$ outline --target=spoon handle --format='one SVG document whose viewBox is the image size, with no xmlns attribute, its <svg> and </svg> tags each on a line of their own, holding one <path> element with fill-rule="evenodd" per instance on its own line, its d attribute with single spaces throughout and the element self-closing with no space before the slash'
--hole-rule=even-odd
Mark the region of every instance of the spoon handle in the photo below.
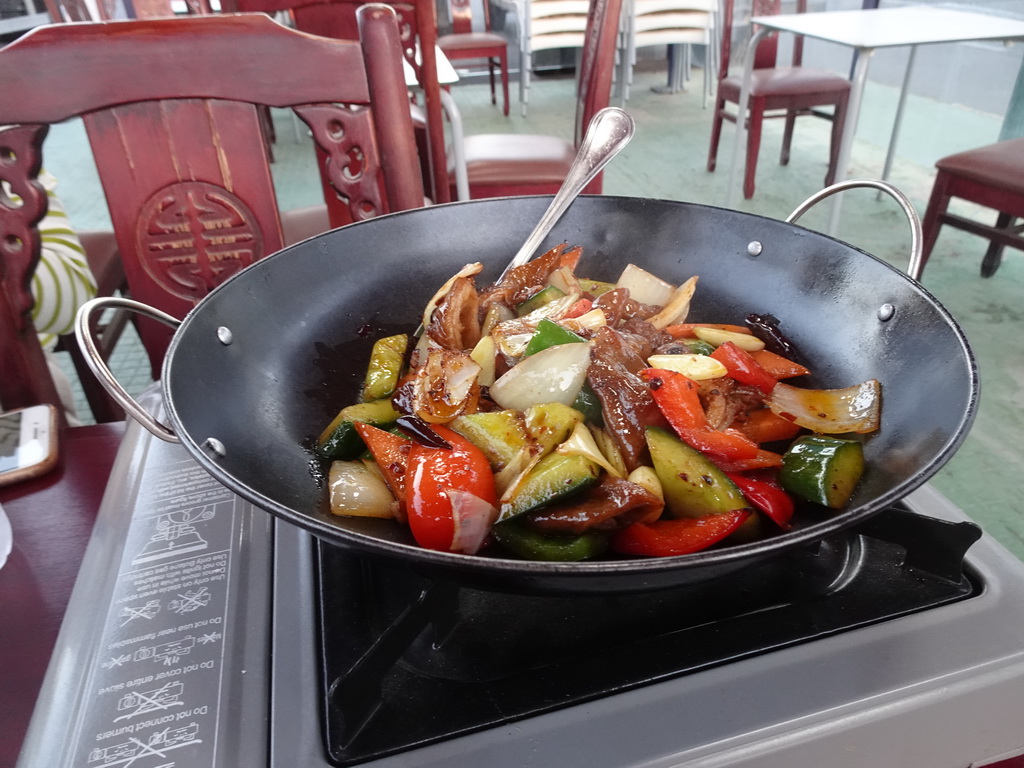
<svg viewBox="0 0 1024 768">
<path fill-rule="evenodd" d="M 576 156 L 562 185 L 537 225 L 502 274 L 502 278 L 514 267 L 521 266 L 530 260 L 541 243 L 583 189 L 630 140 L 636 127 L 633 118 L 624 111 L 614 106 L 600 110 L 592 119 Z"/>
</svg>

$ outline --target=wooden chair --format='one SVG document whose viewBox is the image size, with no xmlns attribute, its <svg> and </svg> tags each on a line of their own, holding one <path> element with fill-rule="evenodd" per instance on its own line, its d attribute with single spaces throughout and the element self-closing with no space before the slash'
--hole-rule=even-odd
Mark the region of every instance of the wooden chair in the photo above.
<svg viewBox="0 0 1024 768">
<path fill-rule="evenodd" d="M 411 0 L 388 3 L 398 15 L 402 53 L 413 72 L 423 94 L 423 108 L 414 110 L 414 122 L 423 159 L 423 178 L 430 197 L 436 204 L 452 200 L 448 186 L 443 113 L 437 73 L 436 45 L 438 41 L 435 0 Z M 366 0 L 236 0 L 239 12 L 290 13 L 296 28 L 304 32 L 324 37 L 346 40 L 359 39 L 355 13 Z"/>
<path fill-rule="evenodd" d="M 41 240 L 36 224 L 46 213 L 46 194 L 41 184 L 34 180 L 40 169 L 38 159 L 33 157 L 33 135 L 26 133 L 14 135 L 8 130 L 0 130 L 0 152 L 5 161 L 0 164 L 0 177 L 9 184 L 10 192 L 20 198 L 21 204 L 15 207 L 0 187 L 0 370 L 0 410 L 9 410 L 45 403 L 53 404 L 62 413 L 61 403 L 31 318 L 34 301 L 30 289 L 30 282 L 41 252 Z"/>
<path fill-rule="evenodd" d="M 592 0 L 578 79 L 574 142 L 555 136 L 531 134 L 478 134 L 467 136 L 464 144 L 471 199 L 494 197 L 555 193 L 562 183 L 576 155 L 576 150 L 593 115 L 609 105 L 622 0 Z M 604 177 L 599 173 L 587 186 L 583 193 L 601 194 Z"/>
<path fill-rule="evenodd" d="M 982 277 L 991 277 L 1000 266 L 1005 246 L 1024 250 L 1024 198 L 1024 137 L 1004 141 L 944 157 L 936 163 L 937 175 L 922 223 L 923 233 L 922 267 L 926 264 L 943 224 L 986 238 L 990 242 L 979 271 Z M 993 227 L 948 212 L 947 208 L 954 197 L 998 211 L 997 220 Z"/>
<path fill-rule="evenodd" d="M 401 61 L 396 16 L 390 7 L 374 4 L 359 11 L 361 43 L 315 37 L 283 27 L 262 14 L 217 15 L 180 18 L 57 25 L 37 28 L 0 52 L 0 136 L 0 176 L 25 203 L 16 207 L 0 197 L 0 253 L 4 290 L 0 390 L 6 408 L 52 398 L 39 366 L 42 354 L 29 343 L 33 332 L 25 314 L 32 301 L 26 286 L 40 254 L 36 223 L 44 211 L 38 180 L 44 138 L 49 124 L 81 116 L 87 129 L 133 297 L 180 318 L 211 289 L 257 259 L 283 248 L 284 235 L 255 106 L 292 107 L 309 128 L 327 160 L 323 170 L 335 189 L 328 200 L 332 227 L 424 204 Z M 139 322 L 139 330 L 156 378 L 170 337 L 169 328 Z"/>
<path fill-rule="evenodd" d="M 744 184 L 744 197 L 748 199 L 754 195 L 756 167 L 760 146 L 763 118 L 782 117 L 786 119 L 780 163 L 786 165 L 789 161 L 794 124 L 797 116 L 810 115 L 832 120 L 830 161 L 824 184 L 829 185 L 834 180 L 851 83 L 844 77 L 826 71 L 802 67 L 803 37 L 794 38 L 791 67 L 777 66 L 778 35 L 772 34 L 763 39 L 756 52 L 746 121 L 748 126 Z M 738 104 L 742 78 L 729 75 L 734 0 L 723 0 L 721 58 L 716 100 L 707 166 L 708 170 L 714 172 L 723 120 L 736 121 L 738 116 L 727 111 L 726 104 Z M 753 0 L 752 16 L 776 15 L 780 12 L 781 0 Z M 797 0 L 796 10 L 801 13 L 806 11 L 806 0 Z M 818 109 L 828 106 L 833 108 L 831 113 Z"/>
<path fill-rule="evenodd" d="M 115 233 L 111 230 L 79 231 L 79 238 L 85 252 L 88 264 L 96 282 L 96 296 L 101 297 L 121 296 L 130 298 L 130 292 Z M 55 351 L 67 353 L 71 360 L 87 403 L 96 424 L 123 420 L 125 416 L 123 409 L 109 394 L 92 372 L 73 334 L 58 336 Z M 109 361 L 131 318 L 126 311 L 114 311 L 109 317 L 97 318 L 93 324 L 93 333 L 97 343 L 97 348 L 104 362 Z"/>
<path fill-rule="evenodd" d="M 76 232 L 86 253 L 89 266 L 95 278 L 98 296 L 108 297 L 128 289 L 114 234 L 112 230 Z M 91 372 L 81 354 L 73 334 L 58 337 L 55 351 L 69 353 L 94 420 L 99 423 L 124 420 L 124 413 Z M 52 23 L 102 21 L 113 19 L 118 9 L 114 0 L 99 0 L 90 6 L 83 0 L 44 0 Z M 99 348 L 106 362 L 109 358 L 128 320 L 126 313 L 116 312 L 110 320 L 97 324 L 95 331 Z M 171 15 L 169 2 L 166 15 Z"/>
<path fill-rule="evenodd" d="M 112 230 L 79 231 L 78 234 L 97 285 L 96 295 L 102 297 L 117 295 L 130 296 L 115 234 Z M 92 373 L 72 333 L 58 338 L 55 351 L 68 353 L 95 422 L 104 423 L 124 420 L 124 411 Z M 92 6 L 81 0 L 45 0 L 53 22 L 113 21 L 118 11 L 116 0 L 97 0 Z M 130 318 L 126 312 L 117 311 L 106 319 L 96 322 L 93 332 L 97 342 L 97 347 L 104 361 L 108 362 Z M 174 15 L 169 0 L 149 0 L 144 3 L 136 1 L 131 3 L 132 17 L 148 18 Z M 207 14 L 213 12 L 208 0 L 185 0 L 188 13 Z M 310 224 L 312 217 L 306 212 L 301 218 L 293 217 L 304 224 L 298 228 L 298 237 L 308 236 L 317 225 Z M 273 126 L 269 118 L 269 109 L 263 109 L 260 114 L 268 133 L 267 151 L 272 152 Z M 322 219 L 326 228 L 327 215 L 325 210 Z M 286 239 L 290 228 L 286 220 Z"/>
<path fill-rule="evenodd" d="M 491 31 L 489 2 L 483 1 L 484 17 L 484 30 L 473 31 L 471 4 L 469 0 L 452 0 L 450 4 L 451 12 L 452 32 L 438 37 L 437 45 L 451 62 L 481 59 L 487 60 L 492 101 L 496 105 L 496 90 L 495 67 L 500 73 L 504 103 L 503 113 L 506 117 L 509 113 L 509 74 L 508 70 L 507 41 L 502 36 Z"/>
</svg>

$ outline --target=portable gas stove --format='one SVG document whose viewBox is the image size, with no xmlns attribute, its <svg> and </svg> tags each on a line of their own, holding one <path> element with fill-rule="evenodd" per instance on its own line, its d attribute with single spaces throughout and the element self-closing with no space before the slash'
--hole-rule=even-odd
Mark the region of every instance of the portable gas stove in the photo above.
<svg viewBox="0 0 1024 768">
<path fill-rule="evenodd" d="M 19 765 L 156 768 L 218 766 L 556 766 L 560 768 L 688 766 L 965 768 L 1024 754 L 1024 567 L 928 485 L 861 526 L 853 533 L 748 569 L 727 580 L 654 593 L 578 598 L 496 594 L 423 581 L 414 574 L 339 551 L 237 498 L 212 479 L 178 447 L 160 443 L 133 424 L 128 430 L 71 601 Z"/>
</svg>

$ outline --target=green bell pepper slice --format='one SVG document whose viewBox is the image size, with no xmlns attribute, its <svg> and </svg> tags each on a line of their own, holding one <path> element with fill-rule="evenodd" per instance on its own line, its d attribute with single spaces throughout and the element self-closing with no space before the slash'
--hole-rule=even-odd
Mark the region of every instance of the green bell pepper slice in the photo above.
<svg viewBox="0 0 1024 768">
<path fill-rule="evenodd" d="M 362 395 L 363 402 L 376 401 L 390 396 L 395 391 L 403 369 L 409 338 L 404 333 L 379 339 L 374 344 L 365 377 Z"/>
<path fill-rule="evenodd" d="M 520 518 L 495 525 L 492 529 L 492 534 L 499 545 L 512 554 L 523 559 L 539 561 L 560 562 L 573 562 L 592 559 L 604 553 L 608 547 L 609 533 L 600 531 L 593 531 L 578 535 L 559 535 L 547 534 L 531 528 L 527 522 Z"/>
<path fill-rule="evenodd" d="M 568 343 L 584 343 L 585 339 L 549 319 L 545 318 L 539 322 L 536 330 L 526 347 L 523 356 L 527 357 L 548 348 Z"/>
</svg>

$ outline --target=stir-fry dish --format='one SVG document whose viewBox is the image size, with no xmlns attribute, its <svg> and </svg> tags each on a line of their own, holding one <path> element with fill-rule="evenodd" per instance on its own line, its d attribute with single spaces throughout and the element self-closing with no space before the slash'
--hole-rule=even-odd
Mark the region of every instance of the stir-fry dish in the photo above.
<svg viewBox="0 0 1024 768">
<path fill-rule="evenodd" d="M 796 505 L 838 509 L 847 504 L 864 471 L 863 450 L 855 436 L 879 429 L 881 385 L 875 380 L 827 390 L 799 386 L 800 377 L 810 373 L 772 315 L 750 314 L 741 325 L 694 321 L 688 315 L 698 276 L 675 287 L 631 263 L 615 284 L 585 279 L 575 274 L 582 248 L 561 246 L 508 273 L 495 285 L 476 287 L 481 264 L 471 264 L 447 281 L 426 305 L 418 332 L 376 339 L 359 402 L 346 406 L 318 437 L 318 452 L 329 460 L 330 510 L 336 515 L 394 518 L 423 548 L 469 554 L 486 553 L 537 560 L 572 561 L 603 557 L 655 557 L 680 555 L 772 535 L 790 528 Z"/>
</svg>

